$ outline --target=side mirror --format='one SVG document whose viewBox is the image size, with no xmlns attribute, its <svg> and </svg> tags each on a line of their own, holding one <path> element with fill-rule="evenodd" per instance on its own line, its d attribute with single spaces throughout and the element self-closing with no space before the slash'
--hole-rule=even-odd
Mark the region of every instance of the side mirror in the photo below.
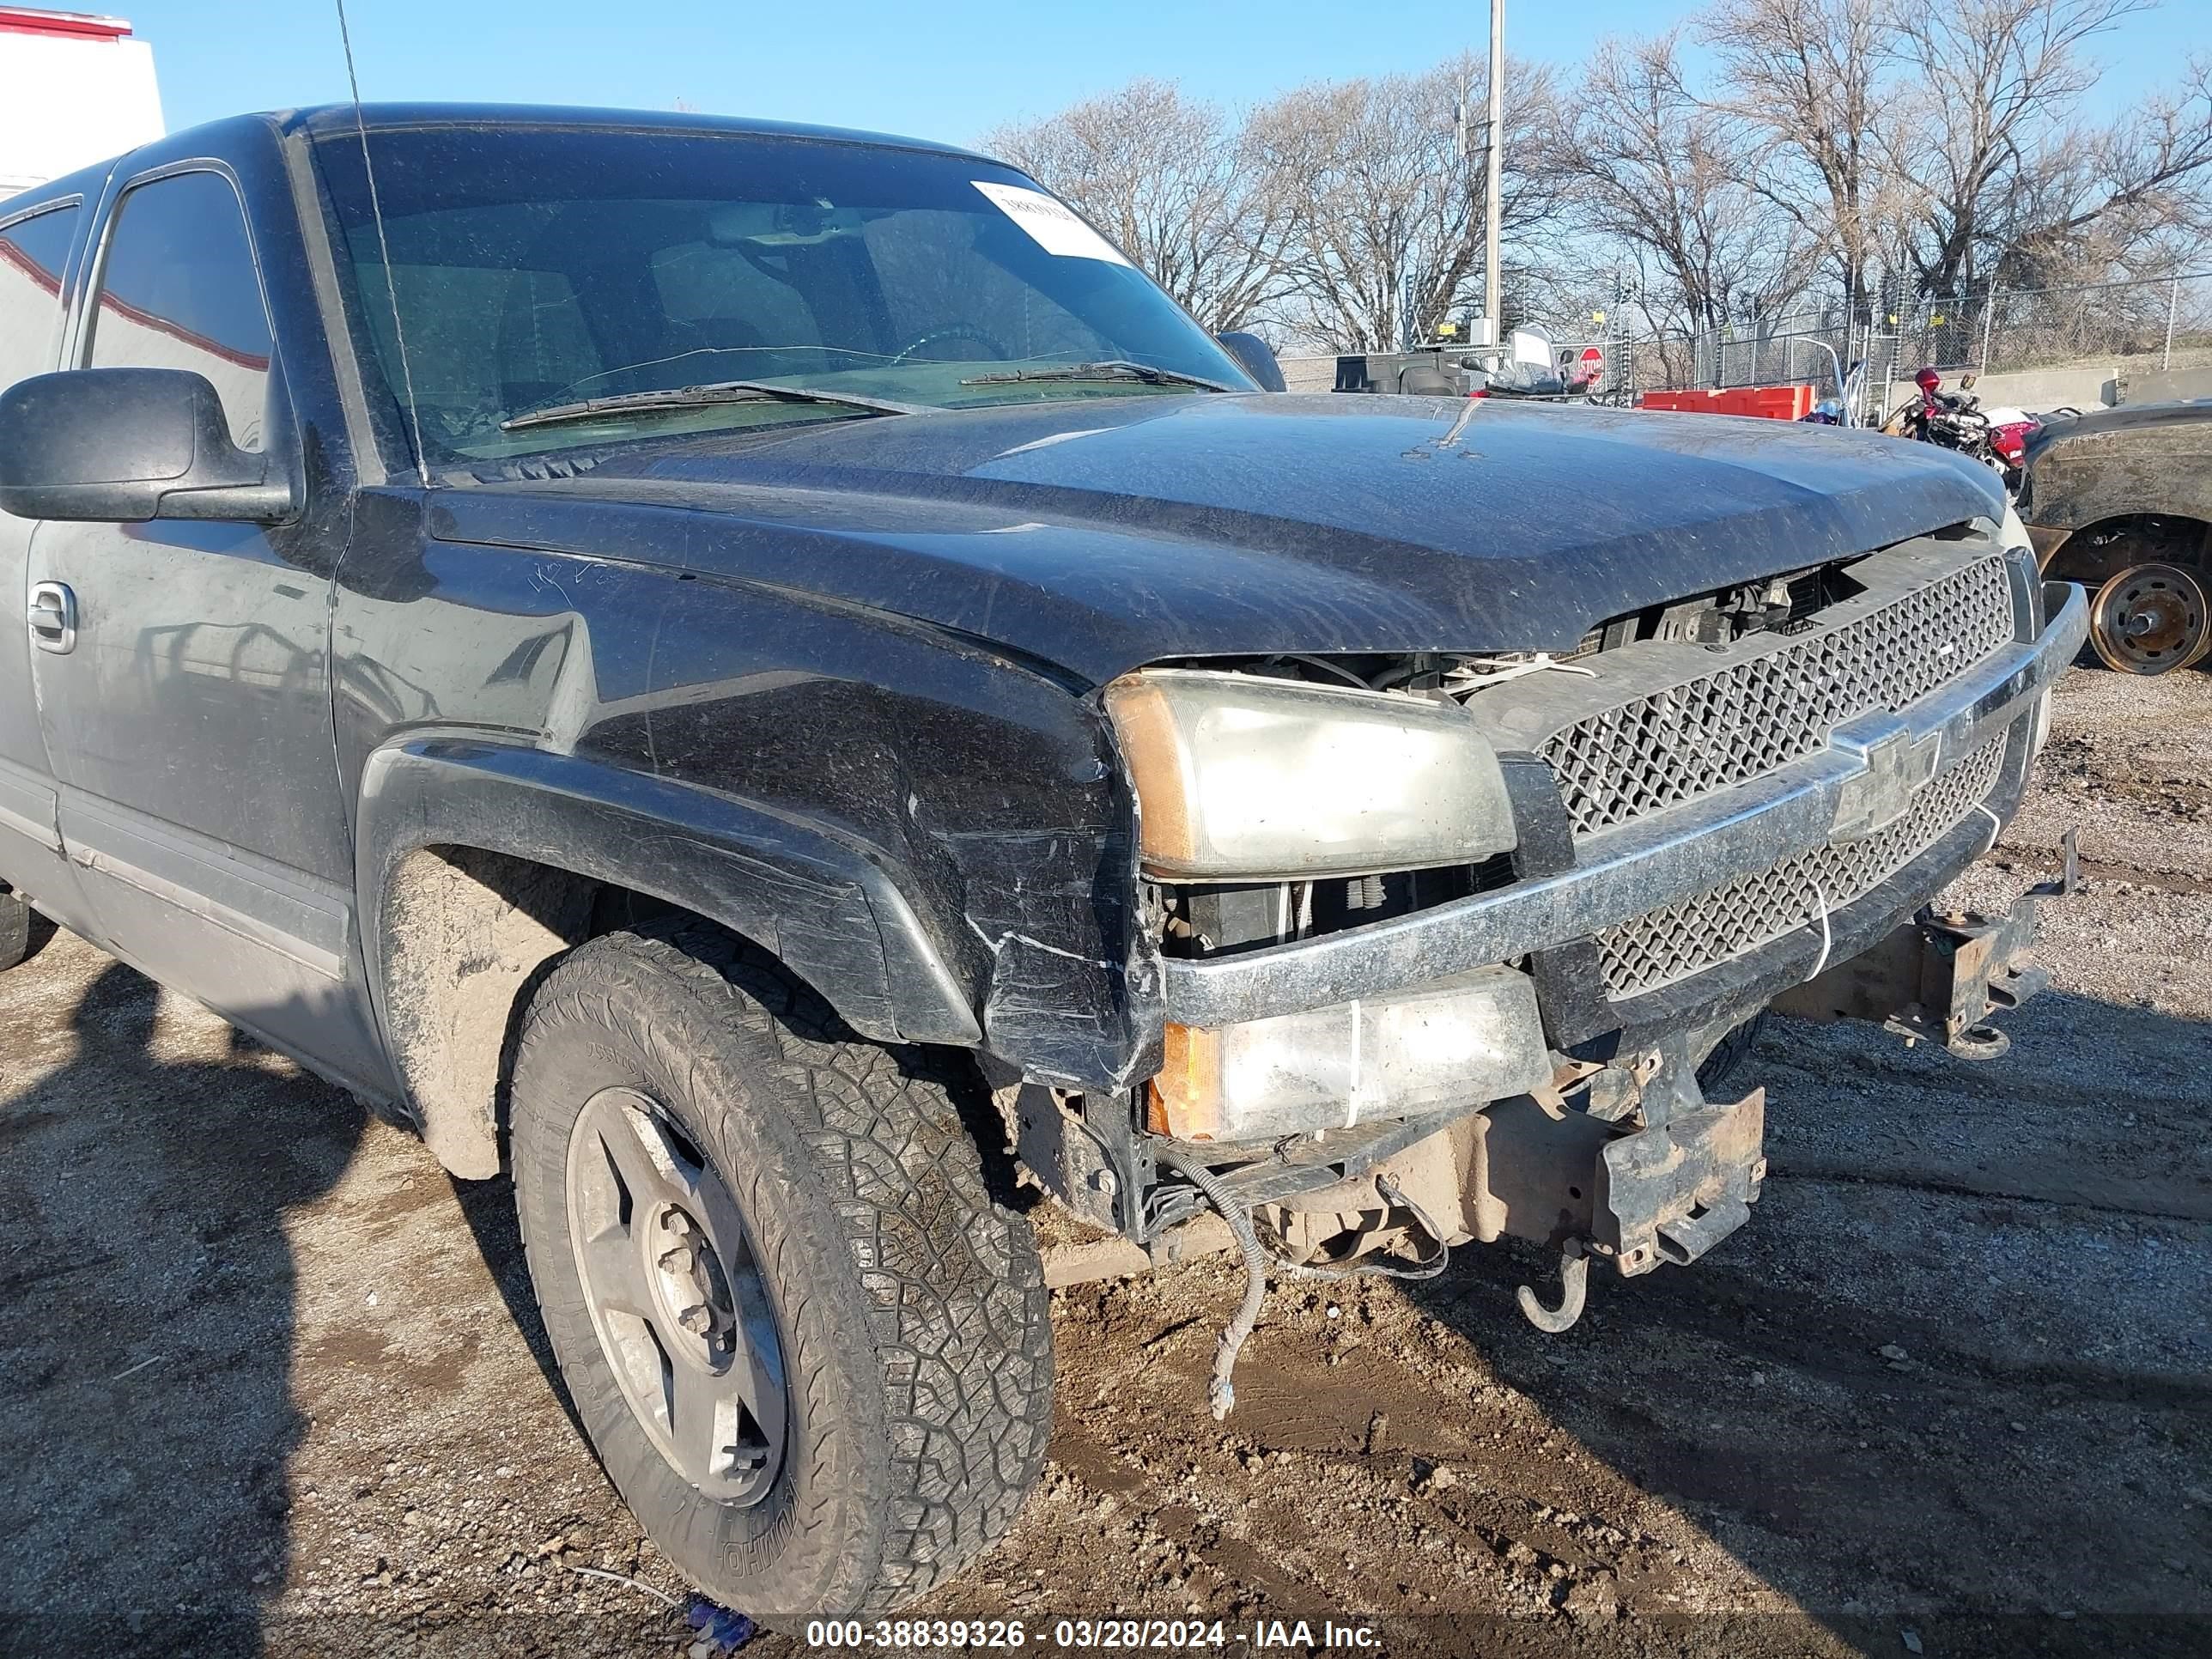
<svg viewBox="0 0 2212 1659">
<path fill-rule="evenodd" d="M 198 373 L 161 368 L 106 368 L 49 374 L 24 380 L 0 394 L 0 509 L 23 518 L 135 523 L 159 518 L 266 523 L 292 518 L 300 509 L 301 490 L 284 457 L 238 450 L 214 386 Z"/>
<path fill-rule="evenodd" d="M 1266 392 L 1281 392 L 1286 390 L 1285 380 L 1274 354 L 1263 340 L 1250 332 L 1233 331 L 1218 333 L 1217 339 Z"/>
</svg>

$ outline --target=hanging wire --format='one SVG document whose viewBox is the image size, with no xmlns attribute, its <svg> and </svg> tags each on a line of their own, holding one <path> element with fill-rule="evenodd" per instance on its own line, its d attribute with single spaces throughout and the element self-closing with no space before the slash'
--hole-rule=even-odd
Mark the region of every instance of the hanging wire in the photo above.
<svg viewBox="0 0 2212 1659">
<path fill-rule="evenodd" d="M 1441 1275 L 1449 1263 L 1450 1250 L 1446 1237 L 1429 1213 L 1386 1174 L 1377 1173 L 1374 1185 L 1385 1201 L 1405 1207 L 1429 1235 L 1435 1247 L 1425 1260 L 1405 1265 L 1377 1261 L 1358 1261 L 1340 1265 L 1312 1264 L 1292 1260 L 1279 1249 L 1271 1252 L 1273 1261 L 1292 1277 L 1318 1279 L 1346 1279 L 1368 1277 L 1419 1282 Z"/>
<path fill-rule="evenodd" d="M 1218 1340 L 1215 1362 L 1207 1395 L 1212 1413 L 1216 1421 L 1224 1420 L 1236 1402 L 1233 1373 L 1240 1351 L 1252 1333 L 1265 1297 L 1267 1256 L 1256 1238 L 1248 1206 L 1197 1158 L 1175 1146 L 1164 1149 L 1159 1156 L 1192 1183 L 1211 1202 L 1226 1224 L 1243 1261 L 1246 1276 L 1245 1290 L 1238 1310 Z"/>
<path fill-rule="evenodd" d="M 1224 1420 L 1236 1404 L 1233 1373 L 1242 1349 L 1252 1334 L 1267 1293 L 1267 1271 L 1272 1265 L 1291 1276 L 1315 1279 L 1346 1279 L 1368 1276 L 1414 1281 L 1434 1278 L 1444 1270 L 1451 1253 L 1445 1236 L 1431 1217 L 1384 1173 L 1376 1174 L 1375 1187 L 1385 1201 L 1406 1207 L 1435 1242 L 1429 1259 L 1405 1266 L 1363 1261 L 1330 1267 L 1300 1263 L 1263 1244 L 1257 1235 L 1250 1206 L 1194 1153 L 1172 1145 L 1161 1149 L 1158 1158 L 1187 1179 L 1221 1216 L 1243 1260 L 1247 1283 L 1237 1312 L 1219 1335 L 1208 1394 L 1210 1408 L 1216 1421 Z"/>
</svg>

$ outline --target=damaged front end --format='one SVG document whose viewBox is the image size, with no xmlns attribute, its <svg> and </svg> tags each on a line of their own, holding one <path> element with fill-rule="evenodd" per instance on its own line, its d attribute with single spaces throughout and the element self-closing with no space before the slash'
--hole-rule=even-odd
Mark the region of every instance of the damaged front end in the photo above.
<svg viewBox="0 0 2212 1659">
<path fill-rule="evenodd" d="M 2016 811 L 2047 723 L 2047 698 L 2087 627 L 2080 590 L 2039 580 L 2032 555 L 1982 523 L 1601 625 L 1569 657 L 1281 659 L 1147 671 L 1107 696 L 1142 816 L 1140 905 L 1166 1011 L 1164 1066 L 1133 1093 L 1099 1095 L 1025 1085 L 1014 1111 L 1020 1160 L 1081 1218 L 1112 1235 L 1048 1260 L 1057 1283 L 1125 1272 L 1227 1243 L 1291 1273 L 1424 1270 L 1452 1244 L 1516 1237 L 1559 1252 L 1562 1290 L 1522 1305 L 1547 1330 L 1573 1323 L 1594 1260 L 1630 1276 L 1697 1260 L 1746 1221 L 1765 1177 L 1763 1094 L 1713 1099 L 1761 1011 L 1867 1019 L 1972 1059 L 2002 1050 L 1988 1018 L 2033 994 L 2042 976 L 2026 959 L 2041 888 L 1996 922 L 1926 908 Z"/>
<path fill-rule="evenodd" d="M 1978 1060 L 1998 1058 L 2009 1050 L 2009 1036 L 1990 1022 L 1991 1015 L 2016 1008 L 2048 983 L 2048 973 L 2028 960 L 2037 932 L 2039 906 L 2044 899 L 2071 896 L 2081 883 L 2075 831 L 2069 829 L 2062 839 L 2060 875 L 2027 890 L 2001 918 L 1970 911 L 1925 911 L 1868 951 L 1777 996 L 1775 1011 L 1814 1021 L 1854 1019 L 1874 1022 L 1911 1043 L 1924 1040 L 1940 1044 L 1958 1058 Z"/>
</svg>

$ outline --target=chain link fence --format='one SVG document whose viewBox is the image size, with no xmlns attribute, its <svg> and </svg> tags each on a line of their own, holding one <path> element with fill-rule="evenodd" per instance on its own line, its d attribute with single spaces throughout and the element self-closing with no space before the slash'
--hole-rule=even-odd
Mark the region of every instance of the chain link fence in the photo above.
<svg viewBox="0 0 2212 1659">
<path fill-rule="evenodd" d="M 1681 334 L 1590 339 L 1588 319 L 1546 330 L 1557 350 L 1596 344 L 1605 356 L 1595 392 L 1626 400 L 1644 391 L 1810 382 L 1828 397 L 1854 362 L 1868 365 L 1856 417 L 1877 419 L 1897 401 L 1896 386 L 1929 365 L 1950 378 L 1969 370 L 1983 375 L 2034 370 L 2078 370 L 2123 374 L 2147 370 L 2212 368 L 2212 271 L 2149 280 L 2037 289 L 1996 288 L 1961 297 L 1885 295 L 1871 317 L 1848 319 L 1840 307 Z M 1327 391 L 1334 386 L 1334 356 L 1312 353 L 1282 359 L 1291 390 Z"/>
<path fill-rule="evenodd" d="M 1872 318 L 1847 320 L 1840 308 L 1729 325 L 1691 334 L 1620 341 L 1608 349 L 1622 391 L 1810 382 L 1832 390 L 1837 369 L 1865 360 L 1869 386 L 1878 393 L 1928 365 L 1950 374 L 2074 369 L 2118 372 L 2212 368 L 2212 272 L 2163 278 L 2037 289 L 1996 288 L 1963 296 L 1886 297 Z"/>
<path fill-rule="evenodd" d="M 1951 299 L 1921 299 L 1891 314 L 1893 330 L 1911 354 L 1940 368 L 1955 365 L 1991 373 L 2074 365 L 2108 364 L 2166 368 L 2212 365 L 2212 272 L 2162 279 L 2039 289 L 1994 289 L 1983 294 Z"/>
</svg>

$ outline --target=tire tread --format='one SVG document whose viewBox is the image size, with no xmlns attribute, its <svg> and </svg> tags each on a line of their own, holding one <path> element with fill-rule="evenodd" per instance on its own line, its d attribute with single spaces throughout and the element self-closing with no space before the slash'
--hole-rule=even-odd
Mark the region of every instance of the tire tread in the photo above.
<svg viewBox="0 0 2212 1659">
<path fill-rule="evenodd" d="M 882 1381 L 883 1447 L 866 1456 L 889 1456 L 879 1489 L 888 1493 L 876 1560 L 842 1560 L 835 1579 L 858 1592 L 846 1613 L 883 1613 L 910 1602 L 959 1569 L 1006 1531 L 1041 1471 L 1050 1425 L 1053 1382 L 1048 1298 L 1041 1262 L 1026 1223 L 994 1201 L 955 1098 L 967 1057 L 921 1048 L 886 1048 L 857 1038 L 823 1000 L 757 946 L 692 917 L 668 917 L 580 945 L 540 986 L 518 1048 L 517 1074 L 547 1033 L 579 1024 L 631 1033 L 653 1048 L 662 1076 L 684 1079 L 690 1102 L 702 1113 L 730 1107 L 700 1054 L 673 1050 L 675 1021 L 652 1018 L 657 1002 L 675 989 L 774 1058 L 768 1076 L 745 1079 L 757 1103 L 787 1111 L 808 1151 L 866 1302 L 874 1372 Z M 817 1469 L 841 1422 L 823 1340 L 839 1328 L 802 1297 L 784 1310 L 789 1384 L 805 1395 Z M 824 1526 L 840 1494 L 818 1480 L 802 1493 L 792 1524 L 803 1530 Z M 774 1282 L 787 1286 L 810 1282 L 787 1258 L 795 1241 L 785 1231 L 769 1242 Z"/>
</svg>

